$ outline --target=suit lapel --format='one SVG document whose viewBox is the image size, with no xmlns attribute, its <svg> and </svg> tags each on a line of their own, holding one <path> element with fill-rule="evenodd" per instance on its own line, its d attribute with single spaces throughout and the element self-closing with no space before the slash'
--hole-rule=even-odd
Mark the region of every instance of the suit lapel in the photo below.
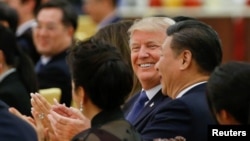
<svg viewBox="0 0 250 141">
<path fill-rule="evenodd" d="M 134 123 L 135 126 L 138 122 L 139 122 L 150 113 L 155 109 L 157 108 L 157 107 L 161 102 L 165 97 L 166 99 L 166 96 L 162 96 L 164 95 L 162 93 L 160 89 L 155 96 L 151 99 L 143 109 L 136 119 Z"/>
<path fill-rule="evenodd" d="M 138 98 L 140 93 L 139 92 L 137 93 L 132 97 L 131 98 L 128 102 L 124 104 L 122 109 L 124 113 L 125 117 L 127 116 L 132 109 L 135 102 Z"/>
</svg>

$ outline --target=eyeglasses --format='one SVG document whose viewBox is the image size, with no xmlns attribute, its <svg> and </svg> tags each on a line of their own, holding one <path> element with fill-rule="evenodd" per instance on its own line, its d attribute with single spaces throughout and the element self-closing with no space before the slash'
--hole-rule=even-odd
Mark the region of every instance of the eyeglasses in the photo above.
<svg viewBox="0 0 250 141">
<path fill-rule="evenodd" d="M 46 24 L 43 25 L 36 22 L 32 25 L 33 29 L 33 30 L 38 31 L 44 30 L 50 32 L 52 32 L 58 29 L 58 25 L 52 23 Z"/>
</svg>

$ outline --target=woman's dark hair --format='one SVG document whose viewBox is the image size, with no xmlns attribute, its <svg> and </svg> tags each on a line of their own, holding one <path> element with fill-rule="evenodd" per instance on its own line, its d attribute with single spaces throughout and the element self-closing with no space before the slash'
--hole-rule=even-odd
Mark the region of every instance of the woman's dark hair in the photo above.
<svg viewBox="0 0 250 141">
<path fill-rule="evenodd" d="M 134 21 L 135 20 L 123 20 L 115 23 L 110 24 L 100 29 L 93 37 L 93 39 L 102 41 L 112 45 L 112 46 L 116 47 L 120 51 L 122 56 L 129 65 L 129 67 L 131 70 L 133 72 L 130 54 L 131 50 L 129 46 L 129 40 L 128 29 L 133 25 Z M 129 95 L 130 96 L 134 95 L 136 93 L 140 90 L 141 90 L 141 85 L 136 75 L 133 73 L 133 87 Z"/>
<path fill-rule="evenodd" d="M 12 67 L 16 68 L 17 72 L 18 73 L 28 92 L 37 92 L 38 88 L 36 76 L 34 70 L 34 66 L 30 58 L 23 52 L 20 49 L 17 45 L 16 42 L 16 38 L 14 33 L 10 31 L 11 30 L 7 28 L 0 25 L 0 50 L 3 52 L 5 59 L 7 65 Z"/>
<path fill-rule="evenodd" d="M 117 48 L 98 40 L 86 39 L 88 40 L 76 42 L 73 48 L 69 51 L 69 55 L 67 56 L 67 60 L 69 64 L 72 76 L 73 82 L 75 83 L 75 87 L 83 87 L 87 95 L 96 106 L 104 110 L 108 110 L 120 107 L 124 102 L 131 90 L 133 85 L 133 81 L 132 72 L 127 63 L 123 58 Z"/>
</svg>

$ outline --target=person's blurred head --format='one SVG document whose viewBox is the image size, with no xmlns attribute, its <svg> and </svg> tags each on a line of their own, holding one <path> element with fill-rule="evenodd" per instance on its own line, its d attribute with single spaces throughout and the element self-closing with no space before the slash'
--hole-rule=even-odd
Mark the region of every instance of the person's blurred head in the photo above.
<svg viewBox="0 0 250 141">
<path fill-rule="evenodd" d="M 2 24 L 4 26 L 10 28 L 15 34 L 18 24 L 18 15 L 15 9 L 11 8 L 10 6 L 5 3 L 0 1 L 0 24 Z"/>
<path fill-rule="evenodd" d="M 83 9 L 84 13 L 88 14 L 93 21 L 98 24 L 99 23 L 107 16 L 115 10 L 117 6 L 118 2 L 118 0 L 84 0 L 83 3 Z"/>
<path fill-rule="evenodd" d="M 27 18 L 27 16 L 31 16 L 28 18 L 33 18 L 34 15 L 40 5 L 41 1 L 42 0 L 5 0 L 6 3 L 16 10 L 19 16 L 19 21 L 20 19 L 19 24 L 20 24 L 26 21 L 27 20 L 31 20 Z"/>
<path fill-rule="evenodd" d="M 128 29 L 130 28 L 133 23 L 133 20 L 123 20 L 116 23 L 113 23 L 104 27 L 97 31 L 97 33 L 92 37 L 96 40 L 98 40 L 109 43 L 115 47 L 117 47 L 120 52 L 121 52 L 122 56 L 129 65 L 130 68 L 133 72 L 132 68 L 130 55 L 129 38 L 128 34 L 127 33 Z M 132 95 L 136 93 L 140 88 L 141 90 L 140 84 L 136 76 L 134 74 L 134 86 L 132 90 L 130 95 Z"/>
<path fill-rule="evenodd" d="M 160 57 L 160 54 L 159 54 L 162 44 L 166 37 L 166 33 L 165 32 L 167 28 L 171 25 L 175 23 L 172 19 L 164 17 L 148 17 L 138 20 L 137 19 L 133 25 L 132 25 L 128 31 L 130 39 L 129 38 L 129 43 L 131 51 L 131 56 L 132 66 L 134 71 L 138 78 L 141 83 L 142 87 L 147 90 L 148 89 L 152 88 L 160 84 L 160 77 L 158 73 L 155 69 L 154 67 Z"/>
<path fill-rule="evenodd" d="M 28 92 L 33 92 L 37 91 L 37 84 L 35 75 L 33 65 L 30 59 L 25 53 L 20 50 L 17 45 L 16 40 L 15 34 L 8 28 L 3 26 L 0 23 L 0 75 L 12 68 L 15 68 L 20 78 L 24 85 L 27 89 Z"/>
<path fill-rule="evenodd" d="M 15 34 L 8 28 L 1 25 L 0 26 L 0 47 L 1 61 L 1 65 L 8 65 L 10 67 L 16 67 L 18 59 L 18 51 L 16 43 Z"/>
<path fill-rule="evenodd" d="M 123 58 L 117 48 L 113 46 L 100 41 L 88 39 L 86 40 L 77 42 L 71 49 L 67 58 L 68 64 L 69 64 L 72 76 L 73 88 L 73 97 L 76 103 L 82 103 L 85 112 L 89 112 L 87 105 L 94 105 L 98 108 L 102 110 L 110 110 L 121 107 L 132 88 L 133 82 L 132 73 L 127 63 Z"/>
<path fill-rule="evenodd" d="M 43 55 L 46 56 L 52 56 L 57 54 L 61 52 L 70 46 L 72 42 L 74 35 L 75 32 L 77 28 L 78 16 L 76 12 L 74 10 L 71 4 L 66 1 L 62 0 L 53 0 L 46 3 L 42 4 L 38 11 L 36 15 L 36 25 L 34 28 L 34 41 L 38 52 Z"/>
<path fill-rule="evenodd" d="M 159 61 L 156 66 L 161 76 L 162 92 L 165 94 L 169 94 L 170 97 L 175 98 L 178 93 L 185 88 L 195 83 L 207 80 L 210 74 L 216 66 L 220 65 L 222 58 L 222 50 L 220 40 L 216 32 L 208 25 L 197 20 L 187 20 L 178 22 L 167 29 L 167 37 L 162 47 L 161 56 Z"/>
<path fill-rule="evenodd" d="M 207 97 L 211 110 L 215 116 L 219 124 L 250 124 L 250 95 L 249 91 L 250 85 L 250 64 L 247 62 L 228 62 L 216 68 L 209 78 L 207 86 Z"/>
</svg>

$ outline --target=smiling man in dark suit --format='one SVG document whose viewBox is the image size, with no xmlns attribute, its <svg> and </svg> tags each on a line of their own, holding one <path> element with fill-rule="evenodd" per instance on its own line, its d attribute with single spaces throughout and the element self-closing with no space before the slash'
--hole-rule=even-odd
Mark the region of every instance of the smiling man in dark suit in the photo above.
<svg viewBox="0 0 250 141">
<path fill-rule="evenodd" d="M 148 125 L 148 128 L 145 128 L 144 132 L 148 132 L 155 131 L 156 127 L 161 126 L 163 130 L 158 130 L 157 134 L 161 135 L 165 133 L 164 138 L 171 138 L 179 135 L 185 137 L 187 141 L 207 141 L 207 129 L 209 124 L 215 124 L 215 122 L 209 110 L 209 109 L 205 94 L 207 81 L 210 75 L 216 66 L 220 65 L 222 60 L 222 52 L 220 40 L 216 32 L 208 25 L 196 20 L 186 20 L 178 22 L 167 29 L 167 37 L 163 44 L 160 59 L 155 68 L 159 71 L 161 78 L 162 90 L 163 94 L 167 95 L 173 99 L 173 100 L 167 103 L 163 103 L 152 119 L 152 124 Z"/>
<path fill-rule="evenodd" d="M 133 69 L 141 84 L 143 89 L 142 88 L 143 93 L 140 92 L 133 97 L 125 104 L 123 109 L 126 117 L 135 127 L 143 137 L 147 136 L 151 136 L 151 140 L 158 137 L 153 136 L 154 132 L 144 134 L 143 131 L 149 122 L 150 118 L 153 116 L 153 112 L 157 109 L 160 104 L 171 99 L 167 96 L 164 96 L 161 92 L 160 77 L 158 73 L 154 67 L 160 57 L 159 53 L 163 42 L 166 37 L 165 30 L 171 25 L 175 23 L 172 19 L 164 17 L 147 17 L 135 22 L 129 29 L 130 39 L 131 56 L 132 64 Z M 142 95 L 146 95 L 146 102 L 139 102 Z M 141 103 L 142 108 L 138 109 L 137 103 Z M 138 111 L 133 112 L 137 109 Z"/>
<path fill-rule="evenodd" d="M 42 4 L 38 11 L 36 15 L 36 20 L 37 24 L 34 28 L 34 43 L 35 41 L 37 51 L 41 54 L 41 58 L 36 65 L 36 73 L 38 78 L 39 88 L 42 89 L 54 87 L 60 88 L 62 92 L 60 103 L 64 103 L 68 106 L 70 106 L 72 101 L 71 90 L 71 79 L 69 69 L 66 60 L 67 51 L 73 42 L 74 33 L 77 28 L 77 22 L 78 16 L 71 5 L 65 0 L 54 0 L 46 3 Z"/>
</svg>

